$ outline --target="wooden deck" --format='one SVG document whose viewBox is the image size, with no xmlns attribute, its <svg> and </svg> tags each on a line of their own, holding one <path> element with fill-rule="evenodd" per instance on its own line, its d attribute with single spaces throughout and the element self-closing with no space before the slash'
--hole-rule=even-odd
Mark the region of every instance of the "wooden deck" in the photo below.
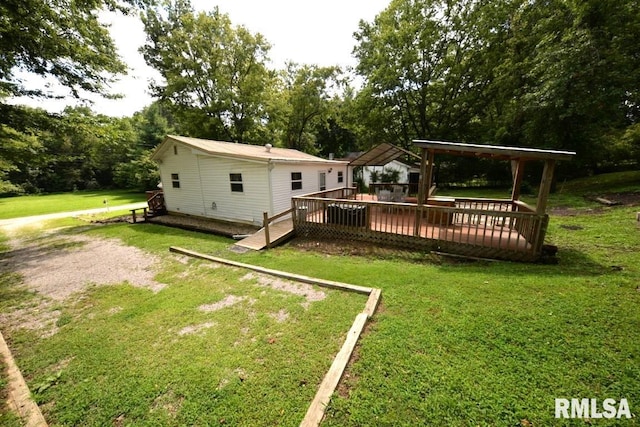
<svg viewBox="0 0 640 427">
<path fill-rule="evenodd" d="M 541 255 L 542 245 L 548 221 L 548 214 L 538 214 L 527 204 L 519 201 L 497 199 L 430 197 L 424 205 L 418 205 L 408 198 L 401 202 L 387 202 L 377 201 L 374 195 L 356 194 L 354 189 L 343 188 L 293 198 L 294 225 L 297 235 L 348 240 L 352 239 L 412 248 L 418 250 L 433 250 L 465 256 L 523 261 L 536 261 Z"/>
<path fill-rule="evenodd" d="M 413 236 L 428 239 L 466 244 L 491 248 L 496 248 L 519 251 L 531 250 L 531 245 L 518 231 L 494 222 L 484 220 L 479 218 L 472 224 L 462 219 L 462 215 L 454 216 L 450 224 L 421 222 L 417 231 L 416 228 L 416 216 L 405 212 L 394 212 L 393 208 L 384 208 L 376 207 L 371 210 L 368 230 L 375 232 L 388 233 L 403 236 Z M 321 224 L 326 223 L 326 213 L 322 211 L 316 211 L 307 215 L 306 220 L 310 222 Z"/>
<path fill-rule="evenodd" d="M 294 227 L 292 219 L 290 217 L 274 223 L 269 226 L 270 245 L 276 245 L 291 237 L 294 233 Z M 267 247 L 266 235 L 265 228 L 262 228 L 252 235 L 236 243 L 236 245 L 242 247 L 254 250 L 261 250 Z"/>
</svg>

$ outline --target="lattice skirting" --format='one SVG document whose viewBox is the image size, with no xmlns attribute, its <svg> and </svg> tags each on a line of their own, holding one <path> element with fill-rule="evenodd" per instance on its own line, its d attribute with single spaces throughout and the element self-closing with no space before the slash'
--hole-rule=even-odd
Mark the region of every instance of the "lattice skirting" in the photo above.
<svg viewBox="0 0 640 427">
<path fill-rule="evenodd" d="M 355 240 L 385 245 L 389 245 L 411 249 L 429 251 L 438 251 L 457 255 L 481 258 L 486 258 L 528 262 L 532 262 L 540 259 L 540 250 L 534 247 L 530 250 L 514 250 L 433 239 L 374 231 L 364 227 L 348 227 L 332 224 L 325 224 L 302 221 L 297 221 L 294 225 L 297 236 L 312 237 L 347 241 Z"/>
</svg>

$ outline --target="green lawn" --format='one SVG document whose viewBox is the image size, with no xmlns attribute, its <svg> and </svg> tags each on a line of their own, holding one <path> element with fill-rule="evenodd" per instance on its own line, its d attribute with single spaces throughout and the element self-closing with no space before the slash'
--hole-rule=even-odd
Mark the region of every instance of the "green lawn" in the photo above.
<svg viewBox="0 0 640 427">
<path fill-rule="evenodd" d="M 594 207 L 580 204 L 570 215 L 551 217 L 547 241 L 559 247 L 559 265 L 500 262 L 468 262 L 399 251 L 380 251 L 368 256 L 301 251 L 294 243 L 262 253 L 234 254 L 227 249 L 231 242 L 221 238 L 146 225 L 117 224 L 81 231 L 90 235 L 114 237 L 168 259 L 160 280 L 171 285 L 156 295 L 124 285 L 97 289 L 76 303 L 63 308 L 60 332 L 46 340 L 18 330 L 11 331 L 12 347 L 32 389 L 45 388 L 35 394 L 53 425 L 100 425 L 121 423 L 136 425 L 297 425 L 362 301 L 362 297 L 335 292 L 308 311 L 292 309 L 298 301 L 278 294 L 268 295 L 255 310 L 260 328 L 254 328 L 242 305 L 213 319 L 220 329 L 184 339 L 176 337 L 175 331 L 187 324 L 202 322 L 210 318 L 192 311 L 199 303 L 215 300 L 230 288 L 259 300 L 252 285 L 238 280 L 243 273 L 225 268 L 209 269 L 200 260 L 182 264 L 165 253 L 173 245 L 286 271 L 382 289 L 382 304 L 361 341 L 339 391 L 330 404 L 324 426 L 430 425 L 443 426 L 589 426 L 584 420 L 555 420 L 554 398 L 628 399 L 632 414 L 638 414 L 640 401 L 640 228 L 634 216 L 640 207 Z M 551 206 L 569 206 L 583 195 L 634 188 L 636 176 L 607 184 L 585 182 L 578 189 L 552 196 Z M 295 323 L 278 323 L 262 313 L 278 310 L 284 303 L 295 313 Z M 240 325 L 250 324 L 255 342 L 241 340 L 240 349 L 234 347 Z M 596 426 L 639 425 L 637 417 L 630 420 L 590 420 Z M 24 294 L 4 291 L 8 299 L 24 303 Z M 74 219 L 50 223 L 52 227 L 75 224 Z M 240 366 L 247 379 L 234 372 Z M 116 314 L 109 314 L 112 307 L 122 307 Z M 60 378 L 54 375 L 63 360 Z"/>
<path fill-rule="evenodd" d="M 0 198 L 0 219 L 5 219 L 61 212 L 98 208 L 102 208 L 106 206 L 104 202 L 106 200 L 108 206 L 113 206 L 146 201 L 146 197 L 144 193 L 138 192 L 132 192 L 128 190 L 102 190 L 98 191 L 79 191 L 71 193 L 66 193 L 43 195 L 34 195 L 15 197 Z"/>
<path fill-rule="evenodd" d="M 169 244 L 202 250 L 214 248 L 226 256 L 230 241 L 224 238 L 150 225 L 131 227 L 121 224 L 90 228 L 76 219 L 49 221 L 48 228 L 71 227 L 62 233 L 42 237 L 37 230 L 27 229 L 22 238 L 37 239 L 54 247 L 61 247 L 55 241 L 68 233 L 121 239 L 161 258 L 163 267 L 155 279 L 169 286 L 155 294 L 123 283 L 116 286 L 95 287 L 78 299 L 52 305 L 48 310 L 61 310 L 56 326 L 60 329 L 51 337 L 41 338 L 41 332 L 22 329 L 3 330 L 34 395 L 51 425 L 167 425 L 295 425 L 299 423 L 357 314 L 365 307 L 366 296 L 341 291 L 315 288 L 325 293 L 326 299 L 310 302 L 303 296 L 261 286 L 256 279 L 245 279 L 247 271 L 229 267 L 212 268 L 211 262 L 186 260 L 168 252 Z M 0 290 L 8 301 L 0 306 L 3 310 L 33 305 L 36 301 L 15 289 L 17 284 L 8 280 L 0 281 Z M 202 312 L 199 307 L 223 301 L 230 296 L 240 299 L 233 305 L 213 312 Z"/>
</svg>

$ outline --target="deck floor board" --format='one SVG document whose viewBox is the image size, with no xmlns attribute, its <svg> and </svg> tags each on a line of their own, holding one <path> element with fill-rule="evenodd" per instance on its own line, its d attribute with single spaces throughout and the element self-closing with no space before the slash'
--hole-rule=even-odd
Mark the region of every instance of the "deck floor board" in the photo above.
<svg viewBox="0 0 640 427">
<path fill-rule="evenodd" d="M 269 225 L 269 231 L 271 244 L 275 245 L 291 236 L 294 231 L 293 220 L 289 218 Z M 236 243 L 235 245 L 254 250 L 261 250 L 267 247 L 265 229 L 261 228 L 260 230 L 248 237 Z"/>
</svg>

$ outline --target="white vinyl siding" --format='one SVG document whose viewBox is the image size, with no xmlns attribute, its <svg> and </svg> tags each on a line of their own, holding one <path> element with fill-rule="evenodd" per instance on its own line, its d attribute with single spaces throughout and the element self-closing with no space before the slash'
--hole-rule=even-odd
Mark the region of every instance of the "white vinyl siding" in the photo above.
<svg viewBox="0 0 640 427">
<path fill-rule="evenodd" d="M 190 149 L 180 145 L 176 145 L 175 152 L 171 149 L 171 154 L 164 156 L 163 160 L 160 166 L 161 179 L 163 186 L 165 201 L 168 211 L 186 214 L 204 216 L 204 211 L 202 200 L 202 195 L 196 157 L 192 154 Z M 179 188 L 174 188 L 173 182 L 179 182 Z M 174 180 L 177 176 L 178 180 Z"/>
<path fill-rule="evenodd" d="M 332 164 L 286 163 L 235 159 L 209 155 L 181 144 L 176 144 L 169 147 L 159 161 L 159 166 L 167 208 L 169 212 L 200 216 L 223 220 L 262 225 L 263 212 L 273 215 L 291 208 L 291 197 L 318 191 L 320 171 L 326 172 L 326 189 L 342 187 L 345 183 L 337 184 L 338 169 L 346 170 L 345 166 Z M 242 184 L 242 191 L 232 191 L 232 183 Z M 303 188 L 294 190 L 298 185 L 293 186 L 292 182 L 300 182 Z M 234 178 L 241 176 L 241 180 L 232 180 L 232 173 Z M 174 188 L 173 182 L 178 182 L 179 188 Z"/>
<path fill-rule="evenodd" d="M 298 165 L 294 164 L 276 163 L 271 173 L 273 208 L 274 214 L 284 211 L 291 208 L 291 197 L 319 191 L 319 172 L 322 171 L 326 172 L 326 185 L 328 190 L 334 188 L 344 185 L 337 183 L 337 172 L 335 166 L 308 164 Z M 299 172 L 302 174 L 302 189 L 298 190 L 292 190 L 292 185 L 291 174 Z M 331 173 L 328 172 L 329 168 L 333 168 Z"/>
<path fill-rule="evenodd" d="M 268 176 L 267 163 L 250 162 L 239 160 L 215 157 L 199 156 L 199 167 L 203 184 L 203 201 L 206 211 L 205 216 L 217 219 L 249 223 L 258 225 L 262 223 L 263 212 L 270 212 Z M 230 180 L 232 174 L 242 174 L 242 192 L 232 191 L 231 182 L 239 182 Z"/>
</svg>

